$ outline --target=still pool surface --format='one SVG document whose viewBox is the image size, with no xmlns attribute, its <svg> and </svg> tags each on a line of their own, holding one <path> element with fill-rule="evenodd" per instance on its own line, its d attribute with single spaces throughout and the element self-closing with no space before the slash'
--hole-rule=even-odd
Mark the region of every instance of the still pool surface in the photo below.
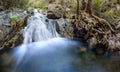
<svg viewBox="0 0 120 72">
<path fill-rule="evenodd" d="M 29 44 L 25 44 L 17 47 L 9 53 L 4 53 L 0 58 L 1 65 L 0 66 L 0 72 L 120 72 L 120 63 L 118 62 L 112 62 L 109 58 L 103 57 L 96 57 L 94 54 L 90 53 L 77 51 L 80 49 L 78 48 L 87 47 L 85 43 L 84 45 L 82 41 L 80 42 L 77 41 L 64 38 L 54 38 L 49 40 L 44 41 L 36 42 Z"/>
</svg>

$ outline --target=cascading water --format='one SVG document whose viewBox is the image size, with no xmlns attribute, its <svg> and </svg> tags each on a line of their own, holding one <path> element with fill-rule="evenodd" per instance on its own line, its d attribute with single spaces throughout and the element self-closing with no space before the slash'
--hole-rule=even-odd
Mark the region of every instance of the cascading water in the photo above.
<svg viewBox="0 0 120 72">
<path fill-rule="evenodd" d="M 13 65 L 12 72 L 105 72 L 105 70 L 100 66 L 96 66 L 96 63 L 93 63 L 92 66 L 90 65 L 87 66 L 87 68 L 82 67 L 78 62 L 80 62 L 80 58 L 78 57 L 77 56 L 76 49 L 82 45 L 80 42 L 71 39 L 63 38 L 59 37 L 59 35 L 56 31 L 55 20 L 50 20 L 48 19 L 47 23 L 46 20 L 46 16 L 45 16 L 37 11 L 38 10 L 34 10 L 34 15 L 28 18 L 27 25 L 24 30 L 23 34 L 24 38 L 23 44 L 22 45 L 17 47 L 12 51 Z"/>
<path fill-rule="evenodd" d="M 34 15 L 28 18 L 27 25 L 24 30 L 24 34 L 23 32 L 24 36 L 24 39 L 23 44 L 34 42 L 40 41 L 43 40 L 47 40 L 55 37 L 59 37 L 59 35 L 56 31 L 55 20 L 50 20 L 46 18 L 46 16 L 40 13 L 35 9 L 34 11 Z"/>
</svg>

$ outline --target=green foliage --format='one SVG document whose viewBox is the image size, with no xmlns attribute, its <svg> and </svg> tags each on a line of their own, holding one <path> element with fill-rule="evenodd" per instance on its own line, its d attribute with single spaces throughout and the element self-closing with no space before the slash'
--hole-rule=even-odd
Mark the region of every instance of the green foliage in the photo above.
<svg viewBox="0 0 120 72">
<path fill-rule="evenodd" d="M 19 8 L 20 7 L 24 9 L 26 9 L 28 6 L 28 1 L 30 0 L 20 0 L 20 4 L 18 3 L 16 3 L 16 5 L 19 4 Z"/>
<path fill-rule="evenodd" d="M 104 0 L 93 0 L 93 5 L 97 7 L 101 7 L 100 6 L 103 1 Z"/>
<path fill-rule="evenodd" d="M 107 11 L 102 14 L 106 16 L 107 16 L 110 21 L 111 21 L 114 14 L 113 12 Z"/>
<path fill-rule="evenodd" d="M 30 0 L 28 5 L 33 7 L 36 8 L 43 8 L 48 5 L 48 2 L 44 1 L 46 0 L 41 0 L 33 1 L 35 0 Z"/>
<path fill-rule="evenodd" d="M 13 16 L 9 18 L 11 19 L 10 20 L 14 22 L 17 22 L 18 21 L 17 17 Z"/>
<path fill-rule="evenodd" d="M 107 10 L 105 12 L 101 13 L 103 15 L 108 18 L 106 19 L 111 22 L 112 24 L 114 20 L 114 17 L 118 17 L 119 19 L 120 15 L 118 11 L 117 13 L 117 10 L 111 9 Z"/>
<path fill-rule="evenodd" d="M 93 0 L 93 8 L 98 9 L 96 10 L 100 11 L 100 7 L 102 2 L 104 1 L 102 0 Z"/>
</svg>

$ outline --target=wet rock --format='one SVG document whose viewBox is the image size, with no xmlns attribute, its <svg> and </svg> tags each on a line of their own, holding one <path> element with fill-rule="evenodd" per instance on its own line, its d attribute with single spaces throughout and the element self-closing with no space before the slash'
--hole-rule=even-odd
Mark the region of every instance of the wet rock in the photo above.
<svg viewBox="0 0 120 72">
<path fill-rule="evenodd" d="M 61 14 L 59 14 L 56 12 L 49 11 L 48 13 L 47 11 L 47 18 L 52 19 L 57 19 L 61 18 Z"/>
<path fill-rule="evenodd" d="M 33 9 L 33 7 L 29 7 L 27 10 L 28 15 L 29 14 L 33 14 L 34 7 Z"/>
<path fill-rule="evenodd" d="M 87 48 L 83 47 L 81 47 L 80 46 L 79 51 L 83 53 L 87 52 Z"/>
<path fill-rule="evenodd" d="M 55 5 L 53 4 L 52 6 L 52 4 L 48 6 L 47 17 L 47 18 L 52 19 L 58 19 L 62 17 L 63 17 L 64 11 L 61 5 Z"/>
</svg>

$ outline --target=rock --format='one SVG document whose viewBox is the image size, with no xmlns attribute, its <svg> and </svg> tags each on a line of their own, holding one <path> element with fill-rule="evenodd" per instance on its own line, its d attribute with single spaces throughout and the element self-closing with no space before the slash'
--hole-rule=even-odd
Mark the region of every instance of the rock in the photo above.
<svg viewBox="0 0 120 72">
<path fill-rule="evenodd" d="M 61 5 L 56 5 L 52 4 L 54 5 L 49 5 L 48 8 L 47 14 L 47 18 L 52 19 L 58 19 L 62 17 L 63 17 L 64 11 Z"/>
<path fill-rule="evenodd" d="M 9 10 L 7 10 L 0 12 L 0 24 L 6 25 L 4 24 L 9 25 L 10 24 L 11 18 L 12 17 L 14 17 L 19 20 L 16 20 L 19 22 L 23 20 L 27 15 L 28 14 L 26 14 L 22 11 L 20 10 L 22 9 L 15 9 L 15 11 Z M 17 10 L 17 11 L 16 12 L 16 10 Z"/>
<path fill-rule="evenodd" d="M 49 11 L 47 14 L 47 18 L 52 19 L 57 19 L 61 18 L 61 15 L 57 13 Z"/>
<path fill-rule="evenodd" d="M 22 37 L 22 33 L 21 32 L 23 28 L 25 25 L 23 25 L 26 17 L 27 15 L 28 14 L 24 13 L 25 12 L 20 9 L 15 9 L 12 11 L 6 11 L 8 10 L 2 11 L 0 13 L 0 47 L 3 47 L 2 50 L 0 50 L 0 53 L 4 51 L 1 51 L 6 49 L 6 48 L 10 48 L 14 46 L 15 45 L 16 45 L 20 44 Z M 13 27 L 12 24 L 13 26 L 12 22 L 13 21 L 14 23 L 14 20 L 11 21 L 11 17 L 13 17 L 13 16 L 18 20 L 15 20 L 15 25 L 16 23 L 15 27 L 16 26 L 13 30 L 12 27 Z"/>
<path fill-rule="evenodd" d="M 8 28 L 4 27 L 6 26 L 0 25 L 0 42 L 4 37 L 6 35 L 4 34 L 8 32 Z"/>
<path fill-rule="evenodd" d="M 81 47 L 80 46 L 79 51 L 83 53 L 87 52 L 87 48 L 83 47 Z"/>
<path fill-rule="evenodd" d="M 33 9 L 33 7 L 29 7 L 27 10 L 28 15 L 29 14 L 33 14 L 34 7 Z"/>
<path fill-rule="evenodd" d="M 71 22 L 73 20 L 67 19 L 66 19 L 60 18 L 62 19 L 58 19 L 57 22 L 57 26 L 59 27 L 57 31 L 58 31 L 58 32 L 61 36 L 69 38 L 73 38 L 73 26 Z"/>
</svg>

